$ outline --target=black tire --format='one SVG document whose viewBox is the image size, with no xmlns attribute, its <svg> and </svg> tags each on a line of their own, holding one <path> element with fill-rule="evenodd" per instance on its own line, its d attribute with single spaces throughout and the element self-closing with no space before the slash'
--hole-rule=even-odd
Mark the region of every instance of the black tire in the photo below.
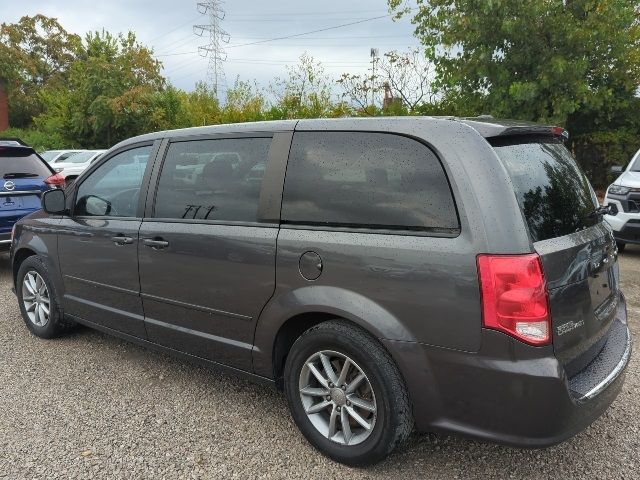
<svg viewBox="0 0 640 480">
<path fill-rule="evenodd" d="M 60 306 L 58 293 L 48 269 L 42 258 L 38 256 L 31 256 L 21 264 L 17 274 L 16 291 L 17 296 L 21 313 L 27 327 L 34 335 L 44 339 L 49 339 L 57 337 L 71 328 L 76 324 L 64 319 L 64 315 Z M 35 271 L 43 280 L 48 291 L 49 305 L 49 318 L 47 323 L 42 326 L 35 324 L 28 316 L 23 298 L 23 282 L 25 277 L 28 273 Z"/>
<path fill-rule="evenodd" d="M 626 247 L 626 243 L 618 241 L 616 243 L 618 251 L 618 252 L 622 252 L 624 251 Z"/>
<path fill-rule="evenodd" d="M 300 336 L 291 348 L 286 361 L 284 377 L 286 396 L 293 419 L 306 439 L 325 455 L 339 462 L 353 466 L 366 466 L 382 460 L 409 436 L 413 428 L 413 419 L 409 397 L 403 378 L 391 356 L 376 339 L 362 329 L 340 320 L 332 320 L 313 327 Z M 368 437 L 357 445 L 347 445 L 331 441 L 317 429 L 309 418 L 302 402 L 299 385 L 301 372 L 307 360 L 320 351 L 332 351 L 345 355 L 355 362 L 366 376 L 374 393 L 377 406 L 375 423 Z"/>
</svg>

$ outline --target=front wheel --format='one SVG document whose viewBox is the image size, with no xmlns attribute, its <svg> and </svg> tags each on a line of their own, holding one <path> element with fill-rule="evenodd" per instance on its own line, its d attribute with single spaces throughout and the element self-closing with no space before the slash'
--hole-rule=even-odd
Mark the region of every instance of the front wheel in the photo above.
<svg viewBox="0 0 640 480">
<path fill-rule="evenodd" d="M 17 277 L 16 291 L 22 316 L 29 330 L 38 337 L 49 339 L 59 335 L 74 324 L 64 319 L 59 303 L 58 295 L 45 262 L 39 256 L 33 256 L 26 259 L 20 266 Z"/>
<path fill-rule="evenodd" d="M 626 243 L 618 241 L 616 243 L 618 251 L 618 252 L 622 252 L 624 251 L 626 247 Z"/>
<path fill-rule="evenodd" d="M 389 354 L 376 339 L 361 329 L 341 321 L 330 321 L 311 328 L 296 341 L 288 355 L 285 368 L 285 390 L 294 421 L 308 441 L 326 455 L 339 462 L 355 466 L 364 466 L 380 461 L 411 433 L 413 422 L 408 394 L 400 372 Z"/>
</svg>

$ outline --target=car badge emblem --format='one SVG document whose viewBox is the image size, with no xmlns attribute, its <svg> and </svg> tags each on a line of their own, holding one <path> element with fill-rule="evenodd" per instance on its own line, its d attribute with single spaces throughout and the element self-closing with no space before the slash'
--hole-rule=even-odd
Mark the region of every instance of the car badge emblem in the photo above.
<svg viewBox="0 0 640 480">
<path fill-rule="evenodd" d="M 4 184 L 4 188 L 8 191 L 13 191 L 15 188 L 15 183 L 11 181 L 6 181 Z"/>
</svg>

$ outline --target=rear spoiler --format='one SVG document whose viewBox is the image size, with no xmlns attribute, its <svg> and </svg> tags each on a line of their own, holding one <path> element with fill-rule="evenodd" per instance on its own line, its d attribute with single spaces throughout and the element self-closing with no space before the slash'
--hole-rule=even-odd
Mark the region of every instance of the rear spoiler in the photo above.
<svg viewBox="0 0 640 480">
<path fill-rule="evenodd" d="M 492 137 L 514 136 L 525 135 L 548 135 L 560 137 L 567 141 L 569 137 L 569 132 L 561 127 L 553 126 L 530 126 L 526 127 L 509 127 L 499 134 Z"/>
<path fill-rule="evenodd" d="M 504 121 L 497 120 L 489 116 L 479 116 L 481 117 L 467 118 L 460 119 L 461 122 L 475 129 L 481 135 L 486 138 L 529 135 L 548 135 L 557 137 L 561 137 L 565 140 L 569 139 L 569 134 L 564 128 L 557 126 L 542 125 L 534 123 L 508 120 Z"/>
</svg>

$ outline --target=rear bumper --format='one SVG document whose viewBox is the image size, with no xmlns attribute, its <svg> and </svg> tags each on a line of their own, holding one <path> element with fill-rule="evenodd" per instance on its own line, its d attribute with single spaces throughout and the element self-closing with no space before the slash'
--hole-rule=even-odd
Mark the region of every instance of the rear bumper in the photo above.
<svg viewBox="0 0 640 480">
<path fill-rule="evenodd" d="M 518 447 L 544 447 L 560 443 L 586 428 L 602 414 L 616 398 L 624 382 L 624 374 L 631 354 L 631 338 L 625 319 L 615 319 L 618 334 L 610 335 L 600 355 L 581 372 L 568 379 L 562 366 L 554 356 L 552 347 L 529 347 L 499 332 L 484 330 L 481 352 L 473 353 L 446 350 L 410 342 L 383 341 L 398 361 L 411 395 L 416 426 L 419 431 L 438 431 L 463 435 Z"/>
</svg>

